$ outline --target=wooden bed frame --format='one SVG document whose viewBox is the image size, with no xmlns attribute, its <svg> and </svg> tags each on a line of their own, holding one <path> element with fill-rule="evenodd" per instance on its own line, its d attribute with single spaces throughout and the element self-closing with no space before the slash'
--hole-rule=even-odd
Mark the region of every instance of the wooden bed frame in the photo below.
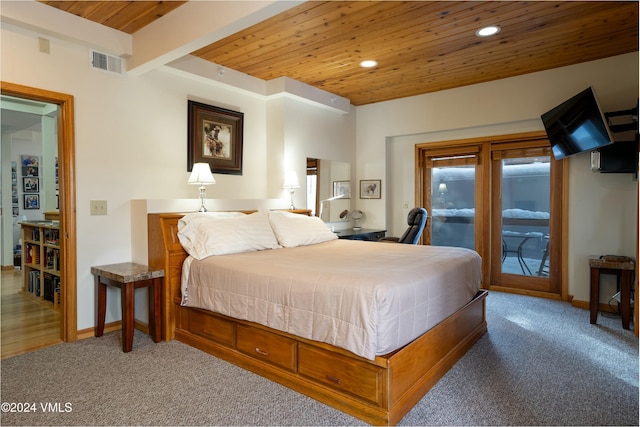
<svg viewBox="0 0 640 427">
<path fill-rule="evenodd" d="M 326 344 L 305 339 L 253 323 L 232 318 L 204 310 L 179 306 L 182 263 L 187 255 L 177 239 L 177 222 L 184 214 L 160 213 L 148 215 L 148 243 L 149 265 L 165 269 L 162 312 L 162 333 L 165 340 L 176 339 L 281 384 L 374 425 L 392 425 L 397 423 L 486 331 L 485 302 L 487 291 L 481 290 L 472 301 L 445 320 L 406 346 L 389 354 L 376 357 L 373 361 L 359 357 L 348 351 Z"/>
</svg>

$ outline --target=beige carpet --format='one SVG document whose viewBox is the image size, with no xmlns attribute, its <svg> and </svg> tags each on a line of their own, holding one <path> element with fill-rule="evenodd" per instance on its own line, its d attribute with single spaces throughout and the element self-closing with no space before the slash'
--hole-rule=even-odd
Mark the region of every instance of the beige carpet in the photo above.
<svg viewBox="0 0 640 427">
<path fill-rule="evenodd" d="M 1 402 L 28 403 L 32 413 L 2 412 L 1 425 L 362 425 L 360 421 L 284 387 L 175 341 L 155 344 L 144 334 L 136 332 L 133 352 L 122 354 L 120 336 L 118 332 L 69 344 L 64 344 L 1 361 Z M 621 329 L 619 317 L 599 316 L 599 325 L 590 325 L 588 312 L 561 302 L 493 292 L 488 296 L 487 307 L 489 331 L 444 377 L 400 423 L 407 425 L 638 425 L 638 341 L 632 332 Z"/>
</svg>

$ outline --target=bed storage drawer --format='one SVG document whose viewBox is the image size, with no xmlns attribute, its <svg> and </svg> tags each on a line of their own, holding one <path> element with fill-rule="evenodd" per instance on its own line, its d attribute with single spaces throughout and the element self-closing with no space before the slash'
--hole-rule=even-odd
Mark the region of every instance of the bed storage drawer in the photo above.
<svg viewBox="0 0 640 427">
<path fill-rule="evenodd" d="M 299 374 L 330 387 L 343 391 L 368 400 L 382 406 L 384 369 L 379 367 L 315 347 L 300 343 L 298 350 L 298 370 Z"/>
<path fill-rule="evenodd" d="M 234 339 L 234 323 L 199 310 L 188 310 L 188 324 L 186 329 L 193 333 L 207 338 L 230 347 L 233 347 Z"/>
<path fill-rule="evenodd" d="M 296 350 L 297 346 L 294 340 L 262 330 L 253 328 L 249 328 L 242 325 L 237 325 L 237 334 L 236 349 L 242 352 L 257 359 L 262 360 L 291 371 L 295 371 Z"/>
</svg>

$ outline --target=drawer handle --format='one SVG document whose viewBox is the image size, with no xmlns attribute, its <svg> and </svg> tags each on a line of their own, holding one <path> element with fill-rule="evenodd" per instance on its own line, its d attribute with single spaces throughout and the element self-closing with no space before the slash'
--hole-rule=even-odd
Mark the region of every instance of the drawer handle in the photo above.
<svg viewBox="0 0 640 427">
<path fill-rule="evenodd" d="M 266 357 L 270 354 L 269 353 L 263 350 L 262 350 L 258 347 L 255 348 L 256 353 Z"/>
<path fill-rule="evenodd" d="M 331 375 L 326 375 L 326 379 L 337 384 L 340 384 L 341 382 L 340 378 L 335 377 Z"/>
</svg>

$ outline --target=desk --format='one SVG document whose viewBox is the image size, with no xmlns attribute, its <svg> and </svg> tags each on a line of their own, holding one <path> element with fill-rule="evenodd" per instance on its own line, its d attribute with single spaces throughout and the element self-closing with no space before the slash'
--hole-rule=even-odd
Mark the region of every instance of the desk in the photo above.
<svg viewBox="0 0 640 427">
<path fill-rule="evenodd" d="M 149 287 L 149 330 L 154 342 L 161 342 L 161 313 L 162 291 L 162 279 L 164 275 L 164 270 L 133 263 L 121 263 L 94 267 L 91 267 L 91 272 L 95 277 L 95 282 L 97 294 L 97 324 L 95 334 L 96 338 L 102 336 L 104 332 L 107 299 L 106 290 L 108 285 L 117 287 L 121 289 L 122 322 L 123 352 L 130 352 L 132 348 L 134 328 L 134 310 L 135 306 L 134 297 L 136 288 Z"/>
<path fill-rule="evenodd" d="M 620 300 L 622 323 L 623 329 L 629 329 L 630 317 L 632 273 L 635 269 L 635 265 L 633 260 L 627 257 L 617 256 L 589 256 L 590 272 L 590 324 L 596 324 L 599 304 L 599 292 L 600 274 L 609 274 L 616 275 L 619 289 L 620 289 Z"/>
<path fill-rule="evenodd" d="M 334 231 L 340 239 L 360 240 L 373 241 L 377 241 L 386 236 L 386 230 L 366 229 L 354 230 L 352 229 L 348 229 L 344 230 L 340 230 Z"/>
</svg>

